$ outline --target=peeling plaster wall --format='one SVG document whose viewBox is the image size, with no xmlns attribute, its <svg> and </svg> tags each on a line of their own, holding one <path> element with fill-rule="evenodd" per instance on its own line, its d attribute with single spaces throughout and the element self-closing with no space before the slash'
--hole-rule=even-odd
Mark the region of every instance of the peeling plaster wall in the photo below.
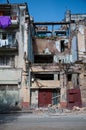
<svg viewBox="0 0 86 130">
<path fill-rule="evenodd" d="M 82 102 L 82 106 L 86 106 L 86 76 L 84 76 L 84 71 L 81 75 L 80 73 L 80 83 L 81 95 Z"/>
<path fill-rule="evenodd" d="M 35 108 L 38 107 L 38 90 L 33 90 L 32 88 L 31 93 L 31 108 Z"/>
<path fill-rule="evenodd" d="M 32 33 L 30 28 L 29 26 L 28 35 L 29 35 L 28 38 L 28 60 L 32 62 L 32 64 L 34 60 L 33 51 L 32 41 L 32 37 L 31 33 Z"/>
<path fill-rule="evenodd" d="M 35 38 L 33 41 L 33 50 L 34 54 L 44 54 L 46 51 L 47 48 L 48 51 L 47 52 L 49 52 L 51 54 L 56 54 L 57 52 L 57 54 L 61 53 L 61 45 L 60 41 L 63 40 L 64 40 L 64 46 L 68 46 L 66 45 L 70 43 L 69 42 L 68 39 L 64 38 L 60 38 L 59 40 L 59 38 L 54 40 L 45 38 L 41 39 L 43 38 Z"/>
<path fill-rule="evenodd" d="M 73 56 L 71 54 L 59 55 L 61 54 L 57 55 L 54 55 L 54 63 L 59 63 L 59 61 L 60 59 L 62 63 L 69 63 L 73 62 Z"/>
<path fill-rule="evenodd" d="M 9 69 L 3 68 L 5 69 L 0 69 L 0 84 L 18 84 L 19 80 L 21 81 L 22 70 L 20 69 Z"/>
<path fill-rule="evenodd" d="M 84 29 L 84 25 L 79 25 L 78 38 L 78 50 L 79 58 L 83 56 L 84 53 L 82 52 L 85 52 L 86 48 L 85 44 L 85 40 Z"/>
<path fill-rule="evenodd" d="M 79 21 L 80 20 L 84 20 L 82 19 L 86 18 L 86 14 L 71 14 L 71 20 Z"/>
<path fill-rule="evenodd" d="M 32 82 L 31 88 L 60 88 L 60 81 L 56 80 L 58 81 L 54 80 L 48 80 L 50 81 L 46 80 L 37 80 L 36 82 L 35 80 L 33 84 Z"/>
<path fill-rule="evenodd" d="M 17 33 L 17 37 L 19 49 L 18 47 L 19 51 L 18 49 L 18 57 L 15 58 L 17 58 L 16 62 L 17 60 L 17 64 L 18 66 L 16 67 L 21 68 L 22 68 L 22 67 L 24 63 L 23 56 L 24 58 L 24 41 L 22 39 L 22 34 L 24 34 L 24 31 L 25 29 L 22 30 L 22 25 L 24 29 L 25 15 L 25 5 L 24 8 L 21 6 L 19 6 L 20 10 L 20 17 L 19 15 L 20 22 L 19 27 L 20 31 L 18 32 Z M 23 15 L 22 16 L 22 14 L 23 14 Z"/>
<path fill-rule="evenodd" d="M 55 50 L 55 41 L 53 40 L 43 39 L 37 38 L 39 39 L 35 39 L 33 43 L 33 50 L 34 54 L 43 54 L 46 48 L 48 48 L 51 53 L 53 53 Z"/>
</svg>

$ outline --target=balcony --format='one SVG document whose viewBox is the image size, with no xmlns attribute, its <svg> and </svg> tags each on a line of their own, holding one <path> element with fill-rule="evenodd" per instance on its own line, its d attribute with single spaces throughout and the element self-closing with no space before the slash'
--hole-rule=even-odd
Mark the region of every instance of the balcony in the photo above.
<svg viewBox="0 0 86 130">
<path fill-rule="evenodd" d="M 18 10 L 18 6 L 13 4 L 14 5 L 8 4 L 0 4 L 0 17 L 4 17 L 9 17 L 10 19 L 11 25 L 8 27 L 17 27 L 18 23 L 19 23 L 18 14 L 17 15 Z M 2 24 L 3 22 L 2 18 L 1 18 Z M 5 20 L 4 20 L 5 22 L 7 21 Z"/>
<path fill-rule="evenodd" d="M 0 53 L 1 55 L 4 51 L 4 53 L 9 52 L 7 53 L 13 52 L 17 52 L 18 50 L 18 45 L 17 41 L 11 41 L 10 43 L 8 39 L 2 40 L 1 38 L 0 41 Z"/>
<path fill-rule="evenodd" d="M 11 20 L 12 25 L 18 25 L 19 21 L 18 16 L 13 16 L 12 15 Z"/>
<path fill-rule="evenodd" d="M 0 29 L 5 29 L 9 27 L 12 28 L 10 27 L 14 28 L 12 27 L 18 27 L 19 23 L 18 21 L 19 21 L 17 16 L 0 16 Z"/>
</svg>

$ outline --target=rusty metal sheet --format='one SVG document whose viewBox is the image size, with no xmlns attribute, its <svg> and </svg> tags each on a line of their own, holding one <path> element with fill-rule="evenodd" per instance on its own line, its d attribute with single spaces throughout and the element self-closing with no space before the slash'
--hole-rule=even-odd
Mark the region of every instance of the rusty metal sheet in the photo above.
<svg viewBox="0 0 86 130">
<path fill-rule="evenodd" d="M 75 89 L 68 89 L 67 92 L 67 98 L 68 108 L 72 108 L 74 106 L 79 106 L 80 108 L 81 104 L 81 93 L 79 88 Z"/>
</svg>

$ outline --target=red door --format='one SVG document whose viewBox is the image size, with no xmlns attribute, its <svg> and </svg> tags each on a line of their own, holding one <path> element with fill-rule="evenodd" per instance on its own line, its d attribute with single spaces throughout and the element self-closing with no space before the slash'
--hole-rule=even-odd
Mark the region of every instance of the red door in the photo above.
<svg viewBox="0 0 86 130">
<path fill-rule="evenodd" d="M 46 89 L 41 89 L 39 90 L 38 99 L 38 106 L 41 107 L 47 107 L 49 105 L 47 104 L 52 104 L 52 90 Z"/>
<path fill-rule="evenodd" d="M 79 106 L 80 108 L 81 104 L 81 96 L 80 89 L 68 89 L 67 94 L 68 104 L 68 108 L 72 108 L 74 106 Z"/>
</svg>

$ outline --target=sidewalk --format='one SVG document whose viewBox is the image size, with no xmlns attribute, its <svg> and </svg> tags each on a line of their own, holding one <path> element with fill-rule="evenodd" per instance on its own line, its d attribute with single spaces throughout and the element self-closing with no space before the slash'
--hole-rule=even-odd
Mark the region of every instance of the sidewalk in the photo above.
<svg viewBox="0 0 86 130">
<path fill-rule="evenodd" d="M 34 109 L 33 114 L 38 115 L 43 115 L 56 116 L 61 116 L 66 115 L 64 116 L 69 115 L 71 116 L 72 115 L 78 115 L 82 114 L 86 115 L 86 109 L 84 110 L 85 109 L 75 110 L 63 109 L 59 109 L 45 108 L 47 109 L 41 108 L 39 108 L 35 110 Z"/>
<path fill-rule="evenodd" d="M 74 115 L 85 114 L 86 116 L 86 109 L 80 108 L 82 109 L 76 109 L 72 110 L 66 109 L 57 109 L 53 108 L 49 107 L 51 108 L 40 108 L 32 109 L 28 109 L 16 110 L 18 109 L 14 110 L 5 109 L 1 111 L 0 110 L 0 114 L 17 114 L 24 113 L 38 115 L 52 115 L 50 116 L 54 115 L 52 116 L 65 115 Z"/>
<path fill-rule="evenodd" d="M 0 111 L 0 114 L 13 114 L 26 113 L 33 113 L 33 111 L 29 109 L 25 110 L 8 110 Z"/>
</svg>

